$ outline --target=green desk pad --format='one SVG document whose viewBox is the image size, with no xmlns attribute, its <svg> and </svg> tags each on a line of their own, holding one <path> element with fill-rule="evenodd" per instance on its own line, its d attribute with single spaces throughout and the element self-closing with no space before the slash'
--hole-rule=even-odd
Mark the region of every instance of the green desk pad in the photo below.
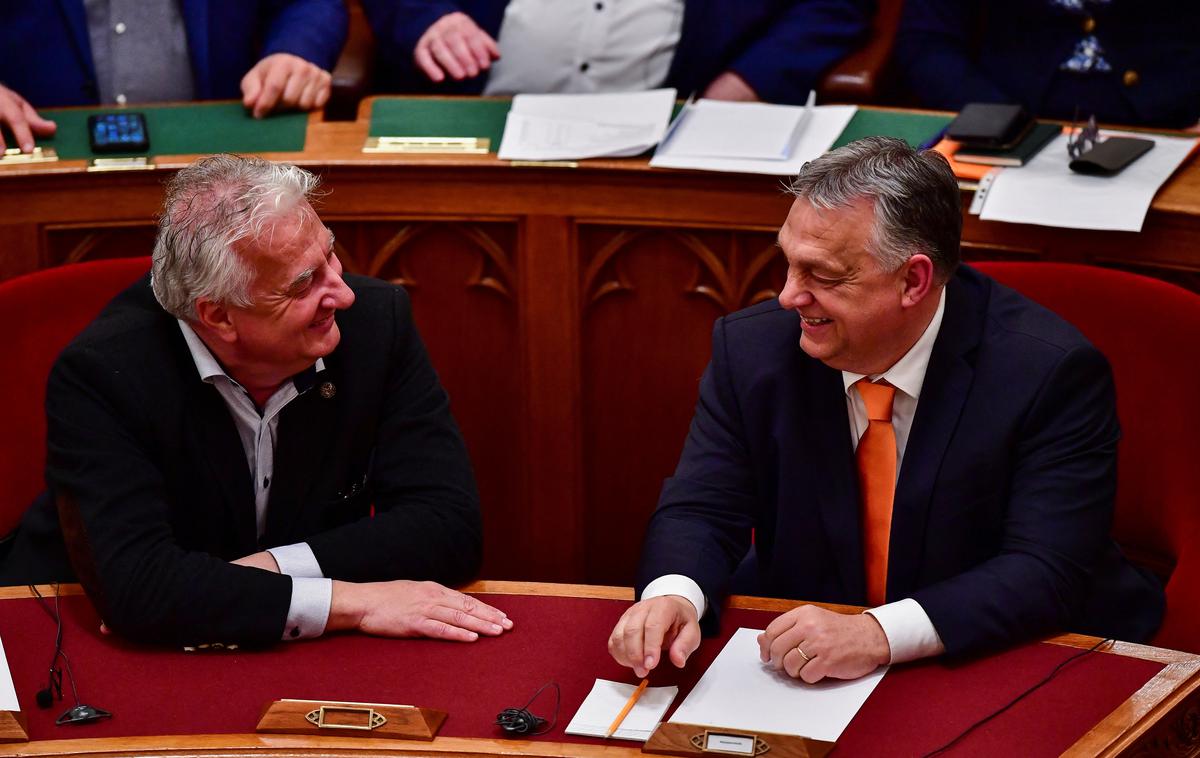
<svg viewBox="0 0 1200 758">
<path fill-rule="evenodd" d="M 377 98 L 372 105 L 369 129 L 369 136 L 440 137 L 486 137 L 491 139 L 491 152 L 498 151 L 506 116 L 512 102 L 507 99 L 426 99 L 400 98 Z M 883 135 L 901 138 L 916 146 L 925 142 L 948 124 L 952 116 L 943 115 L 859 109 L 832 147 L 838 147 L 865 136 Z"/>
<path fill-rule="evenodd" d="M 131 107 L 128 111 L 144 113 L 150 137 L 150 155 L 205 154 L 224 152 L 248 154 L 267 152 L 298 152 L 304 149 L 308 115 L 304 113 L 285 113 L 258 120 L 252 118 L 240 103 L 203 103 L 180 105 Z M 110 108 L 56 110 L 51 108 L 40 113 L 58 124 L 56 134 L 51 138 L 38 140 L 36 144 L 55 148 L 62 160 L 134 156 L 142 153 L 112 153 L 94 154 L 90 149 L 87 125 L 87 116 L 119 110 Z"/>
</svg>

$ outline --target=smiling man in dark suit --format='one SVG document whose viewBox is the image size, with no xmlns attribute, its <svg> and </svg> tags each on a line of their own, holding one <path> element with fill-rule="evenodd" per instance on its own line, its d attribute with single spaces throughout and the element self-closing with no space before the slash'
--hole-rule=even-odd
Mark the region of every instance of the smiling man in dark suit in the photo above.
<svg viewBox="0 0 1200 758">
<path fill-rule="evenodd" d="M 809 162 L 791 187 L 796 199 L 778 238 L 789 269 L 780 298 L 719 319 L 695 414 L 677 471 L 665 484 L 647 534 L 639 577 L 639 601 L 619 621 L 608 642 L 614 658 L 643 677 L 665 654 L 680 667 L 699 643 L 702 625 L 711 630 L 736 568 L 755 544 L 755 593 L 870 607 L 864 614 L 843 615 L 806 605 L 777 617 L 759 638 L 762 661 L 807 681 L 860 677 L 883 664 L 983 650 L 1063 629 L 1141 641 L 1149 637 L 1161 621 L 1164 593 L 1154 578 L 1125 562 L 1110 537 L 1119 432 L 1111 373 L 1104 357 L 1069 323 L 959 262 L 961 207 L 956 180 L 943 157 L 891 138 L 867 138 Z"/>
<path fill-rule="evenodd" d="M 6 574 L 26 571 L 25 581 L 59 578 L 66 570 L 59 521 L 74 570 L 111 630 L 139 639 L 186 644 L 216 641 L 261 644 L 347 628 L 387 636 L 428 636 L 468 642 L 512 627 L 502 612 L 436 583 L 465 581 L 479 568 L 481 531 L 477 492 L 463 441 L 415 326 L 405 290 L 381 281 L 343 274 L 332 236 L 309 204 L 317 178 L 297 167 L 250 158 L 214 155 L 183 169 L 169 182 L 150 276 L 119 295 L 59 357 L 47 390 L 49 492 L 24 517 Z"/>
</svg>

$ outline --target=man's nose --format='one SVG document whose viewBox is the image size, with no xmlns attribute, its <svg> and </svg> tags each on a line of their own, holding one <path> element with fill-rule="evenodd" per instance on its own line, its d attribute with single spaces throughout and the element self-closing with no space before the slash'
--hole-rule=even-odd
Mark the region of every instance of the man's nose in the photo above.
<svg viewBox="0 0 1200 758">
<path fill-rule="evenodd" d="M 337 277 L 333 284 L 333 286 L 323 299 L 322 304 L 324 307 L 337 310 L 343 310 L 348 308 L 355 302 L 355 294 L 349 287 L 341 277 Z"/>
<path fill-rule="evenodd" d="M 779 302 L 782 307 L 789 310 L 808 306 L 813 303 L 813 298 L 809 289 L 793 280 L 789 280 L 778 297 Z"/>
</svg>

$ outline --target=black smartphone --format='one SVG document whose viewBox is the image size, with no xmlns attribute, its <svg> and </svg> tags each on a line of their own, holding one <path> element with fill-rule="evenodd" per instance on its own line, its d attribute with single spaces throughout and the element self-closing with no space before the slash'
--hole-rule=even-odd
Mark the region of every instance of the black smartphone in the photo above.
<svg viewBox="0 0 1200 758">
<path fill-rule="evenodd" d="M 145 118 L 141 112 L 114 112 L 89 116 L 88 121 L 89 138 L 92 151 L 98 153 L 128 152 L 133 153 L 145 152 L 149 150 L 149 136 Z"/>
</svg>

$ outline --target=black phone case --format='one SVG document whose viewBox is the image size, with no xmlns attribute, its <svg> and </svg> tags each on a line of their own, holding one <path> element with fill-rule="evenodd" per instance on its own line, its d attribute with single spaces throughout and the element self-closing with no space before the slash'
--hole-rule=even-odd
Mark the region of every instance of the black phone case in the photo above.
<svg viewBox="0 0 1200 758">
<path fill-rule="evenodd" d="M 1151 149 L 1155 144 L 1152 140 L 1127 137 L 1110 137 L 1070 162 L 1070 169 L 1077 172 L 1090 175 L 1111 176 L 1115 175 Z"/>
</svg>

